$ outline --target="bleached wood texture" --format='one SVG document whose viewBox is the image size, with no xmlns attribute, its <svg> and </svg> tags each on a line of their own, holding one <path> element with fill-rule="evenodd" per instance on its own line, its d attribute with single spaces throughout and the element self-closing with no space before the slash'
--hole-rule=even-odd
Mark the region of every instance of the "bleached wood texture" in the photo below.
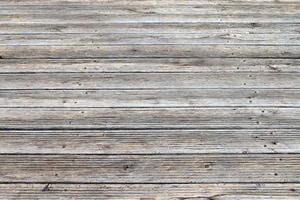
<svg viewBox="0 0 300 200">
<path fill-rule="evenodd" d="M 300 128 L 300 108 L 175 108 L 172 107 L 168 108 L 34 108 L 0 108 L 0 129 L 37 129 L 41 128 L 46 129 L 64 129 L 68 128 L 73 129 L 79 128 L 106 129 L 157 129 L 162 128 L 169 129 L 180 128 L 184 129 L 199 128 L 252 128 Z"/>
<path fill-rule="evenodd" d="M 235 183 L 244 182 L 251 183 L 255 182 L 259 183 L 272 182 L 298 182 L 300 175 L 300 159 L 299 155 L 287 154 L 251 154 L 247 155 L 235 154 L 226 154 L 184 155 L 179 154 L 175 155 L 0 155 L 1 162 L 0 165 L 1 173 L 0 182 L 68 182 L 72 183 L 76 182 L 93 183 L 194 183 L 209 183 L 222 182 Z"/>
<path fill-rule="evenodd" d="M 127 200 L 140 200 L 144 199 L 149 200 L 183 200 L 181 199 L 190 200 L 215 200 L 213 199 L 222 200 L 283 200 L 298 200 L 300 187 L 299 184 L 261 184 L 257 183 L 249 184 L 170 184 L 163 184 L 50 184 L 44 183 L 46 184 L 10 184 L 8 185 L 0 184 L 0 198 L 9 200 L 30 199 L 52 200 L 59 199 L 64 200 L 77 199 L 81 200 L 90 199 L 94 200 L 98 199 Z"/>
<path fill-rule="evenodd" d="M 10 130 L 4 130 L 0 131 L 0 153 L 11 153 L 15 154 L 20 153 L 45 153 L 61 154 L 59 153 L 76 154 L 154 154 L 199 153 L 242 153 L 246 154 L 251 153 L 300 153 L 300 131 L 297 129 L 246 129 L 238 130 L 234 129 L 224 130 L 202 130 L 100 130 L 50 130 L 46 131 L 40 130 L 16 131 Z"/>
<path fill-rule="evenodd" d="M 300 188 L 299 184 L 261 184 L 257 183 L 249 184 L 224 184 L 220 183 L 221 184 L 138 184 L 10 184 L 8 185 L 0 184 L 0 198 L 9 200 L 30 199 L 52 200 L 59 199 L 63 200 L 78 199 L 82 200 L 89 199 L 95 200 L 98 199 L 105 199 L 120 200 L 120 198 L 126 200 L 140 200 L 144 199 L 149 200 L 174 200 L 180 200 L 184 199 L 188 200 L 192 200 L 196 199 L 201 200 L 212 200 L 216 199 L 221 200 L 232 200 L 236 199 L 243 200 L 297 200 L 299 199 L 299 192 Z"/>
<path fill-rule="evenodd" d="M 299 34 L 300 23 L 262 23 L 258 22 L 230 23 L 220 23 L 222 22 L 214 23 L 114 23 L 110 24 L 100 23 L 53 23 L 48 22 L 38 23 L 2 23 L 0 23 L 1 33 L 5 34 L 9 33 L 14 34 L 20 34 L 43 33 L 47 34 L 51 33 L 55 34 L 60 33 L 125 33 L 139 33 L 156 34 L 160 33 L 175 34 L 219 34 L 221 33 L 228 34 Z"/>
<path fill-rule="evenodd" d="M 170 58 L 174 57 L 189 58 L 216 58 L 220 57 L 225 58 L 249 58 L 299 58 L 300 52 L 300 46 L 265 46 L 225 45 L 163 45 L 165 44 L 157 45 L 150 44 L 148 45 L 122 45 L 106 46 L 102 45 L 94 46 L 0 46 L 1 57 L 7 59 L 24 59 L 69 58 L 73 59 L 78 58 L 142 58 L 146 57 L 151 58 Z"/>
<path fill-rule="evenodd" d="M 48 199 L 177 200 L 295 200 L 300 199 L 300 0 L 63 0 L 0 0 L 0 199 Z"/>
<path fill-rule="evenodd" d="M 247 73 L 167 73 L 83 73 L 79 74 L 75 73 L 59 73 L 49 74 L 46 73 L 42 74 L 0 74 L 0 89 L 121 89 L 151 89 L 184 88 L 195 89 L 226 88 L 291 88 L 300 89 L 300 75 L 296 73 L 259 73 L 255 74 Z"/>
<path fill-rule="evenodd" d="M 277 72 L 288 73 L 300 73 L 300 59 L 280 59 L 241 58 L 168 58 L 157 58 L 153 59 L 145 58 L 126 59 L 116 58 L 111 59 L 2 59 L 0 63 L 0 73 L 38 73 L 36 72 L 47 73 L 86 72 L 92 73 L 111 72 L 117 73 L 124 72 L 173 72 L 184 73 L 193 72 L 202 73 L 206 72 L 211 73 L 219 73 L 221 74 L 225 72 L 240 73 L 259 73 L 266 72 L 273 73 Z"/>
<path fill-rule="evenodd" d="M 129 34 L 125 33 L 121 34 L 120 33 L 114 34 L 72 34 L 61 33 L 57 34 L 16 34 L 18 35 L 4 34 L 0 35 L 1 45 L 27 45 L 52 46 L 50 45 L 58 46 L 62 45 L 65 46 L 72 46 L 107 45 L 132 45 L 137 44 L 142 45 L 157 44 L 168 44 L 172 45 L 176 44 L 193 45 L 209 44 L 224 45 L 274 45 L 300 45 L 299 34 L 236 34 L 232 33 L 208 34 L 141 34 L 133 33 Z"/>
<path fill-rule="evenodd" d="M 173 89 L 141 90 L 137 89 L 133 90 L 51 90 L 32 90 L 0 90 L 0 107 L 6 108 L 11 107 L 76 107 L 86 108 L 91 107 L 142 107 L 215 107 L 300 107 L 300 89 Z"/>
</svg>

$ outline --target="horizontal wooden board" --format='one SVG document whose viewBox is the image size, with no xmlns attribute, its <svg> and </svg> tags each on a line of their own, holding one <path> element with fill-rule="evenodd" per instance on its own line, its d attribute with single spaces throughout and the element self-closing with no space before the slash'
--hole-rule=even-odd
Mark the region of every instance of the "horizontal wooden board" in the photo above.
<svg viewBox="0 0 300 200">
<path fill-rule="evenodd" d="M 145 129 L 164 128 L 168 129 L 181 128 L 270 128 L 300 128 L 300 108 L 35 108 L 0 108 L 0 129 L 39 129 L 43 128 L 47 129 L 56 128 L 54 129 L 66 128 L 77 129 L 75 128 L 116 129 Z"/>
<path fill-rule="evenodd" d="M 299 58 L 300 52 L 300 46 L 257 46 L 237 45 L 233 46 L 215 45 L 125 45 L 116 45 L 114 46 L 0 46 L 0 54 L 1 58 L 7 58 L 11 59 L 16 58 L 34 59 L 43 58 L 114 58 L 138 58 L 142 57 L 153 58 L 171 58 L 175 57 L 186 58 L 216 58 L 220 57 L 239 58 L 249 57 L 251 58 L 255 57 L 260 58 Z"/>
<path fill-rule="evenodd" d="M 0 73 L 34 73 L 39 72 L 46 73 L 50 72 L 52 73 L 75 72 L 121 72 L 178 72 L 182 73 L 193 72 L 197 72 L 201 73 L 204 72 L 217 73 L 232 72 L 255 73 L 269 72 L 298 73 L 300 72 L 300 59 L 271 59 L 249 58 L 177 58 L 167 59 L 157 58 L 153 59 L 149 58 L 136 58 L 134 59 L 2 59 L 0 63 Z"/>
<path fill-rule="evenodd" d="M 85 4 L 94 5 L 117 5 L 121 6 L 128 5 L 157 5 L 155 4 L 164 5 L 176 5 L 197 4 L 201 5 L 204 4 L 208 4 L 212 5 L 221 3 L 224 4 L 251 4 L 268 5 L 273 4 L 278 5 L 278 4 L 282 5 L 289 4 L 297 4 L 300 0 L 164 0 L 166 1 L 158 0 L 146 0 L 142 1 L 136 0 L 127 0 L 123 1 L 117 0 L 110 0 L 106 1 L 100 0 L 51 0 L 47 1 L 39 0 L 2 0 L 0 5 L 19 5 L 17 4 L 24 5 L 51 5 L 55 4 L 62 5 L 68 5 L 72 4 L 77 5 L 87 5 Z"/>
<path fill-rule="evenodd" d="M 245 107 L 300 107 L 300 89 L 165 89 L 163 90 L 0 90 L 0 107 L 86 107 L 225 107 Z"/>
<path fill-rule="evenodd" d="M 296 73 L 259 73 L 255 74 L 247 73 L 184 73 L 185 74 L 179 73 L 54 73 L 52 74 L 42 73 L 40 74 L 0 74 L 0 89 L 121 89 L 140 89 L 183 88 L 191 88 L 195 89 L 204 88 L 296 88 L 300 89 L 300 76 Z"/>
<path fill-rule="evenodd" d="M 269 154 L 259 154 L 237 155 L 238 154 L 212 155 L 206 155 L 0 155 L 0 165 L 1 173 L 0 182 L 74 182 L 97 183 L 197 183 L 205 183 L 226 182 L 230 183 L 249 182 L 298 182 L 300 177 L 300 154 L 275 155 Z"/>
<path fill-rule="evenodd" d="M 59 23 L 51 23 L 47 22 L 39 23 L 14 23 L 10 22 L 8 23 L 0 23 L 1 34 L 17 34 L 24 33 L 28 34 L 33 33 L 101 33 L 128 33 L 126 34 L 133 33 L 160 34 L 169 34 L 173 33 L 182 34 L 254 34 L 299 34 L 300 23 L 262 23 L 258 22 L 244 23 L 112 23 L 108 24 L 102 23 L 76 23 L 72 22 L 63 24 Z"/>
<path fill-rule="evenodd" d="M 225 33 L 217 34 L 136 34 L 84 34 L 68 34 L 62 33 L 60 34 L 14 34 L 0 35 L 1 46 L 6 45 L 13 45 L 17 46 L 19 45 L 60 46 L 60 45 L 67 46 L 75 46 L 80 45 L 84 46 L 97 45 L 132 45 L 137 44 L 135 45 L 172 44 L 196 45 L 205 44 L 242 45 L 253 45 L 257 46 L 262 45 L 300 45 L 300 34 L 223 34 Z"/>
<path fill-rule="evenodd" d="M 265 129 L 251 130 L 243 129 L 241 130 L 117 130 L 73 130 L 29 131 L 0 131 L 0 153 L 8 153 L 12 154 L 23 153 L 31 153 L 78 154 L 167 154 L 190 153 L 245 153 L 300 153 L 300 129 Z"/>
<path fill-rule="evenodd" d="M 300 184 L 283 183 L 281 184 L 261 184 L 257 183 L 249 184 L 223 184 L 218 184 L 136 184 L 0 184 L 0 198 L 9 200 L 30 199 L 38 199 L 42 200 L 57 199 L 64 200 L 77 199 L 81 200 L 92 199 L 130 200 L 171 200 L 169 199 L 179 200 L 183 199 L 190 200 L 194 199 L 205 200 L 211 200 L 215 199 L 222 200 L 251 200 L 249 199 L 258 200 L 298 200 L 299 196 Z"/>
<path fill-rule="evenodd" d="M 218 4 L 200 4 L 196 2 L 187 4 L 155 4 L 147 4 L 146 1 L 144 5 L 102 5 L 107 2 L 102 1 L 102 4 L 95 5 L 91 5 L 91 3 L 83 3 L 80 5 L 76 5 L 69 3 L 63 6 L 58 4 L 46 5 L 2 5 L 1 7 L 0 14 L 63 14 L 86 14 L 84 13 L 93 14 L 108 14 L 112 15 L 127 14 L 185 14 L 189 15 L 202 14 L 200 15 L 209 14 L 217 14 L 221 15 L 228 14 L 232 15 L 239 14 L 278 14 L 300 14 L 299 4 L 295 3 L 291 4 L 277 4 L 271 3 L 262 5 L 249 2 L 243 2 L 227 4 L 220 3 Z"/>
<path fill-rule="evenodd" d="M 135 23 L 213 23 L 217 22 L 228 23 L 240 23 L 238 22 L 248 23 L 299 23 L 300 21 L 298 13 L 291 13 L 291 14 L 287 12 L 278 14 L 270 13 L 263 14 L 257 13 L 254 15 L 253 13 L 243 14 L 233 14 L 235 13 L 227 14 L 203 14 L 199 13 L 181 14 L 158 14 L 154 13 L 140 14 L 141 13 L 135 14 L 89 14 L 88 12 L 84 12 L 80 14 L 71 14 L 67 13 L 59 14 L 37 14 L 33 13 L 29 14 L 2 14 L 0 19 L 0 23 L 57 23 L 61 24 L 68 23 Z"/>
</svg>

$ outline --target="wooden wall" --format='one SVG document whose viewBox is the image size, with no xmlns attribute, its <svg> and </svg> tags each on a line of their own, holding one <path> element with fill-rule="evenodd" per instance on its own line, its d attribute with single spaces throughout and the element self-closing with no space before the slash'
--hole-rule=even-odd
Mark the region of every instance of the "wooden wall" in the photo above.
<svg viewBox="0 0 300 200">
<path fill-rule="evenodd" d="M 0 199 L 16 200 L 25 199 L 58 199 L 62 200 L 81 199 L 143 200 L 284 200 L 300 200 L 300 0 L 47 0 L 0 0 Z"/>
</svg>

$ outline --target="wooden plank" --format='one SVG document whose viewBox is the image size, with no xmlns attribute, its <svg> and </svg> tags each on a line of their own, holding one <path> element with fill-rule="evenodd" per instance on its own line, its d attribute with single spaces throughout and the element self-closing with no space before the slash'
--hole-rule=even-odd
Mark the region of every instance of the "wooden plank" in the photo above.
<svg viewBox="0 0 300 200">
<path fill-rule="evenodd" d="M 83 46 L 98 45 L 104 45 L 108 46 L 119 45 L 140 45 L 179 44 L 188 45 L 186 44 L 195 45 L 206 44 L 239 45 L 279 45 L 300 45 L 300 34 L 223 34 L 225 33 L 217 34 L 125 34 L 69 34 L 61 33 L 59 34 L 17 34 L 0 35 L 1 46 L 8 45 L 13 45 L 17 46 L 20 45 L 61 46 L 59 45 L 68 46 L 75 46 L 79 45 Z"/>
<path fill-rule="evenodd" d="M 4 90 L 0 91 L 0 107 L 84 107 L 225 107 L 249 107 L 300 107 L 300 89 L 166 89 L 164 90 Z"/>
<path fill-rule="evenodd" d="M 65 200 L 74 199 L 94 199 L 129 200 L 152 200 L 189 199 L 210 200 L 214 199 L 223 200 L 232 200 L 236 199 L 243 200 L 248 200 L 252 199 L 259 200 L 298 200 L 300 187 L 299 184 L 284 183 L 278 184 L 262 184 L 254 183 L 252 184 L 172 184 L 168 185 L 164 184 L 48 184 L 0 184 L 0 198 L 9 200 L 30 199 L 38 199 L 42 200 L 57 199 Z"/>
<path fill-rule="evenodd" d="M 167 129 L 186 128 L 221 128 L 300 128 L 300 108 L 35 108 L 0 108 L 0 129 L 64 129 L 69 128 L 74 129 L 78 128 L 109 129 L 154 129 L 163 128 Z"/>
<path fill-rule="evenodd" d="M 183 58 L 161 59 L 157 58 L 153 59 L 149 58 L 136 58 L 134 59 L 2 59 L 0 63 L 0 73 L 33 73 L 40 72 L 45 73 L 52 72 L 50 73 L 75 72 L 88 72 L 92 73 L 109 72 L 179 72 L 183 73 L 192 72 L 203 73 L 201 72 L 220 73 L 232 72 L 255 73 L 269 72 L 272 73 L 277 72 L 288 73 L 300 73 L 300 59 L 277 59 L 243 58 L 226 58 L 228 59 L 220 58 Z"/>
<path fill-rule="evenodd" d="M 1 5 L 38 5 L 51 5 L 55 4 L 62 5 L 68 5 L 72 4 L 77 5 L 87 5 L 85 4 L 94 5 L 117 5 L 121 6 L 128 5 L 147 5 L 145 4 L 154 5 L 158 4 L 161 5 L 177 5 L 196 4 L 200 5 L 204 4 L 208 4 L 212 5 L 221 3 L 224 4 L 257 4 L 261 5 L 278 4 L 282 5 L 289 4 L 295 4 L 299 2 L 299 0 L 199 0 L 168 0 L 164 1 L 158 0 L 146 0 L 142 1 L 136 0 L 127 0 L 123 1 L 115 0 L 110 0 L 106 1 L 100 0 L 52 0 L 48 1 L 36 0 L 2 0 Z"/>
<path fill-rule="evenodd" d="M 160 4 L 128 5 L 105 5 L 101 4 L 95 5 L 86 4 L 76 5 L 70 3 L 63 6 L 54 4 L 50 5 L 1 5 L 0 15 L 7 14 L 66 14 L 66 12 L 69 14 L 82 14 L 86 13 L 93 14 L 109 14 L 113 15 L 120 14 L 182 14 L 193 15 L 197 13 L 200 14 L 216 14 L 221 15 L 228 14 L 232 15 L 239 14 L 271 14 L 269 13 L 278 14 L 287 14 L 285 13 L 294 14 L 300 14 L 299 4 L 295 3 L 291 4 L 277 4 L 271 3 L 262 5 L 260 4 L 254 4 L 251 2 L 247 3 L 243 2 L 238 3 L 226 4 L 221 3 L 217 4 L 191 4 L 193 3 L 185 4 Z"/>
<path fill-rule="evenodd" d="M 10 59 L 17 58 L 33 59 L 44 58 L 119 58 L 138 58 L 142 57 L 153 58 L 168 58 L 172 57 L 189 58 L 216 58 L 221 57 L 228 58 L 242 58 L 247 57 L 254 58 L 299 58 L 300 52 L 300 46 L 255 46 L 237 45 L 233 46 L 215 45 L 126 45 L 128 46 L 120 45 L 113 46 L 0 46 L 1 57 Z"/>
<path fill-rule="evenodd" d="M 267 14 L 262 14 L 258 13 L 254 15 L 252 13 L 248 14 L 203 14 L 199 13 L 189 14 L 122 14 L 119 15 L 115 14 L 90 14 L 87 12 L 83 14 L 71 14 L 67 13 L 61 14 L 13 14 L 1 15 L 0 23 L 57 23 L 61 24 L 68 23 L 134 23 L 213 23 L 217 22 L 228 23 L 238 22 L 247 23 L 300 23 L 299 14 L 291 14 L 287 13 L 275 14 L 271 13 Z"/>
<path fill-rule="evenodd" d="M 10 22 L 8 23 L 0 23 L 1 34 L 17 34 L 22 33 L 26 34 L 31 33 L 103 33 L 136 33 L 159 34 L 165 33 L 190 34 L 218 34 L 222 33 L 227 34 L 266 34 L 299 34 L 300 23 L 259 23 L 261 22 L 253 23 L 189 23 L 115 23 L 111 24 L 99 23 L 73 23 L 75 22 L 60 24 L 62 23 L 51 23 L 47 22 L 41 23 L 14 23 Z"/>
<path fill-rule="evenodd" d="M 300 89 L 300 76 L 296 73 L 259 73 L 255 74 L 249 73 L 183 73 L 179 73 L 55 73 L 51 74 L 43 73 L 37 74 L 0 74 L 0 89 L 121 89 L 147 89 L 188 88 L 192 89 L 207 88 L 289 88 Z"/>
<path fill-rule="evenodd" d="M 52 153 L 57 154 L 160 154 L 201 153 L 239 153 L 300 153 L 300 129 L 263 129 L 251 130 L 243 129 L 241 130 L 104 130 L 100 131 L 96 130 L 66 130 L 36 131 L 0 131 L 0 153 L 19 154 L 27 154 L 41 153 L 46 154 Z"/>
<path fill-rule="evenodd" d="M 77 182 L 94 183 L 195 183 L 212 183 L 219 182 L 238 183 L 242 181 L 246 183 L 273 182 L 298 182 L 300 177 L 300 158 L 299 154 L 250 154 L 246 155 L 236 154 L 213 155 L 209 154 L 207 155 L 0 155 L 0 165 L 1 173 L 0 182 L 45 182 L 49 183 L 54 182 L 66 182 L 73 183 Z"/>
</svg>

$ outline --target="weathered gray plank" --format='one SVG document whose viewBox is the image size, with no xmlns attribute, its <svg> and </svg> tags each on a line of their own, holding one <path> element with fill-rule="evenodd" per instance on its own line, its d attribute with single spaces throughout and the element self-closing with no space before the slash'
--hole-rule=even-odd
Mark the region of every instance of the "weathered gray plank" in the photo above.
<svg viewBox="0 0 300 200">
<path fill-rule="evenodd" d="M 51 0 L 47 1 L 39 0 L 2 0 L 0 5 L 36 5 L 34 4 L 41 5 L 51 5 L 55 4 L 62 5 L 68 5 L 72 4 L 77 5 L 87 5 L 85 4 L 94 5 L 117 5 L 121 6 L 128 5 L 147 5 L 145 4 L 154 5 L 158 4 L 161 5 L 176 5 L 197 4 L 201 5 L 203 4 L 207 4 L 211 5 L 223 3 L 222 4 L 251 4 L 267 5 L 274 4 L 284 5 L 287 4 L 295 4 L 299 2 L 299 0 L 168 0 L 164 1 L 156 0 L 146 0 L 142 1 L 136 0 L 127 0 L 123 1 L 117 0 L 110 0 L 106 1 L 100 0 Z"/>
<path fill-rule="evenodd" d="M 296 88 L 300 89 L 300 75 L 296 73 L 258 73 L 254 74 L 250 73 L 186 73 L 179 73 L 55 73 L 51 74 L 43 73 L 37 74 L 0 74 L 0 89 L 120 89 L 141 89 L 182 88 L 191 88 L 195 89 L 204 88 Z"/>
<path fill-rule="evenodd" d="M 69 34 L 62 33 L 58 34 L 14 34 L 0 35 L 1 46 L 6 45 L 36 45 L 45 46 L 49 45 L 60 46 L 60 45 L 67 46 L 75 46 L 80 45 L 84 46 L 97 45 L 135 45 L 173 44 L 195 45 L 204 44 L 212 44 L 235 45 L 257 45 L 255 46 L 264 45 L 300 45 L 300 34 L 223 34 L 225 33 L 217 34 L 136 34 L 84 34 Z"/>
<path fill-rule="evenodd" d="M 270 59 L 248 58 L 226 58 L 228 59 L 220 58 L 184 58 L 182 59 L 178 58 L 166 59 L 136 58 L 134 59 L 2 59 L 0 63 L 0 73 L 20 73 L 43 72 L 59 73 L 66 72 L 144 72 L 180 72 L 184 73 L 189 72 L 209 72 L 214 73 L 235 72 L 256 73 L 267 72 L 300 73 L 300 59 Z"/>
<path fill-rule="evenodd" d="M 167 154 L 190 153 L 300 153 L 300 129 L 265 129 L 251 130 L 243 129 L 241 130 L 122 130 L 118 131 L 114 130 L 104 130 L 100 131 L 92 130 L 71 130 L 31 131 L 0 131 L 0 153 L 8 153 L 12 154 L 23 153 L 48 153 L 61 154 L 65 153 L 70 154 Z"/>
<path fill-rule="evenodd" d="M 237 154 L 213 155 L 209 154 L 207 155 L 0 155 L 0 167 L 1 173 L 0 182 L 67 182 L 106 183 L 197 183 L 225 182 L 232 183 L 246 182 L 250 183 L 255 182 L 298 182 L 300 177 L 300 154 L 288 154 L 284 155 L 280 154 L 251 154 L 245 155 Z"/>
<path fill-rule="evenodd" d="M 13 129 L 17 128 L 22 129 L 26 128 L 30 129 L 51 128 L 69 128 L 73 129 L 78 128 L 110 128 L 143 129 L 164 128 L 168 129 L 181 128 L 268 128 L 300 128 L 300 108 L 38 108 L 34 109 L 30 108 L 0 108 L 0 129 Z"/>
<path fill-rule="evenodd" d="M 252 58 L 254 57 L 261 58 L 299 58 L 300 52 L 300 46 L 255 46 L 237 45 L 233 46 L 215 45 L 126 45 L 104 46 L 99 46 L 0 46 L 0 56 L 3 58 L 25 58 L 29 59 L 46 58 L 121 58 L 137 58 L 141 57 L 156 58 L 169 57 L 194 58 L 204 58 L 229 57 L 240 58 L 248 57 Z"/>
<path fill-rule="evenodd" d="M 165 89 L 163 90 L 4 90 L 0 91 L 0 107 L 204 107 L 225 107 L 240 107 L 244 106 L 248 107 L 300 107 L 300 89 Z"/>
<path fill-rule="evenodd" d="M 283 13 L 276 14 L 272 13 L 264 14 L 257 13 L 254 15 L 253 13 L 243 14 L 203 14 L 199 13 L 181 14 L 142 14 L 101 14 L 90 14 L 87 12 L 79 14 L 71 14 L 67 13 L 61 14 L 34 14 L 36 13 L 28 14 L 2 14 L 0 19 L 0 23 L 57 23 L 61 24 L 68 23 L 135 23 L 213 23 L 217 22 L 230 23 L 234 22 L 251 23 L 299 23 L 300 21 L 298 12 L 297 14 Z"/>
<path fill-rule="evenodd" d="M 216 14 L 220 15 L 229 14 L 233 15 L 238 14 L 271 14 L 269 13 L 278 14 L 283 13 L 296 14 L 300 14 L 299 4 L 295 3 L 290 4 L 270 3 L 262 5 L 260 4 L 255 4 L 252 2 L 243 2 L 227 4 L 222 3 L 216 4 L 201 4 L 197 3 L 195 4 L 191 3 L 187 4 L 168 4 L 168 5 L 160 3 L 158 4 L 147 4 L 147 2 L 143 5 L 112 5 L 110 6 L 101 4 L 95 5 L 85 4 L 84 2 L 80 5 L 70 3 L 63 6 L 54 4 L 50 5 L 21 5 L 17 4 L 13 5 L 2 5 L 1 7 L 0 14 L 66 14 L 66 12 L 69 14 L 82 14 L 86 13 L 93 14 L 114 14 L 112 15 L 121 14 L 185 14 L 189 15 L 200 14 Z"/>
<path fill-rule="evenodd" d="M 1 34 L 38 33 L 109 33 L 135 33 L 160 34 L 164 33 L 199 34 L 221 34 L 219 33 L 228 34 L 276 34 L 299 34 L 300 23 L 258 23 L 208 23 L 129 23 L 116 23 L 112 24 L 98 23 L 63 23 L 65 24 L 57 23 L 51 23 L 47 22 L 41 23 L 13 23 L 0 23 Z"/>
<path fill-rule="evenodd" d="M 194 199 L 205 200 L 210 200 L 214 199 L 223 200 L 282 200 L 299 200 L 299 195 L 300 185 L 284 183 L 280 184 L 262 184 L 254 183 L 252 184 L 168 184 L 170 185 L 162 184 L 48 184 L 0 184 L 0 198 L 10 200 L 28 199 L 51 200 L 59 199 L 61 200 L 80 199 L 84 200 L 89 199 L 94 200 L 98 199 L 125 200 L 179 200 L 183 199 L 190 200 Z"/>
</svg>

